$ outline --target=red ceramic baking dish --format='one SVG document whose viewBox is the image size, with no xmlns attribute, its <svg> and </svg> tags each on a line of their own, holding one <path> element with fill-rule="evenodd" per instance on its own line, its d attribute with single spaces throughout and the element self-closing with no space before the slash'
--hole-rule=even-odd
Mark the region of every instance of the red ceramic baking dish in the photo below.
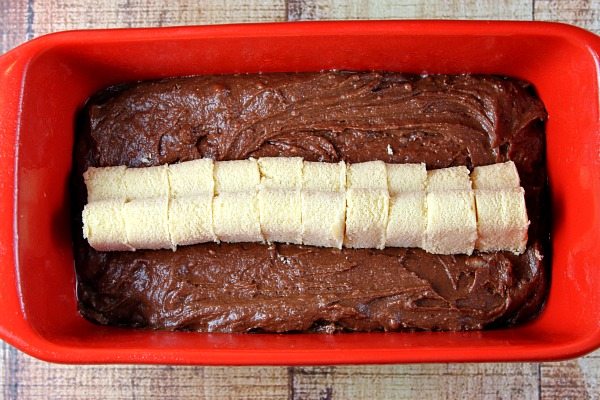
<svg viewBox="0 0 600 400">
<path fill-rule="evenodd" d="M 546 360 L 578 356 L 600 346 L 600 81 L 599 66 L 600 38 L 579 28 L 547 23 L 427 21 L 374 21 L 265 24 L 67 32 L 45 36 L 25 44 L 0 57 L 0 337 L 20 349 L 41 359 L 69 363 L 252 364 L 310 364 Z M 69 212 L 69 174 L 71 169 L 75 116 L 92 93 L 109 85 L 128 81 L 197 74 L 287 71 L 316 71 L 324 69 L 385 70 L 421 73 L 475 73 L 508 75 L 532 82 L 548 110 L 547 157 L 553 209 L 551 287 L 547 303 L 538 319 L 519 327 L 478 332 L 448 333 L 264 334 L 212 334 L 129 330 L 95 325 L 82 318 L 77 310 Z"/>
</svg>

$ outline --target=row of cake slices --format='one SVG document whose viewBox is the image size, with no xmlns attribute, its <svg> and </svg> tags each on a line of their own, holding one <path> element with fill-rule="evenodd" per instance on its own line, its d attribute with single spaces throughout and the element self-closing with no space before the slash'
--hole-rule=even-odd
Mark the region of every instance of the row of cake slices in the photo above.
<svg viewBox="0 0 600 400">
<path fill-rule="evenodd" d="M 523 190 L 514 163 L 509 162 L 477 167 L 471 172 L 462 166 L 427 171 L 424 164 L 388 164 L 378 161 L 349 164 L 343 163 L 308 162 L 296 157 L 269 157 L 232 161 L 195 160 L 170 165 L 142 168 L 113 167 L 88 169 L 84 175 L 89 200 L 83 211 L 83 233 L 92 247 L 100 251 L 172 248 L 179 246 L 216 241 L 231 242 L 276 242 L 340 248 L 419 247 L 436 254 L 471 254 L 474 249 L 484 252 L 507 250 L 518 254 L 524 251 L 527 240 L 528 220 Z"/>
</svg>

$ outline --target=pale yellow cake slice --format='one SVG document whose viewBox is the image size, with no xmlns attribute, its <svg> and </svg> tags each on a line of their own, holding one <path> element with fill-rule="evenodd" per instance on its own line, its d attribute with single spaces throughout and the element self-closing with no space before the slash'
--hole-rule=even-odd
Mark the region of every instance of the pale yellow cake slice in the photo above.
<svg viewBox="0 0 600 400">
<path fill-rule="evenodd" d="M 385 240 L 389 209 L 389 197 L 387 189 L 351 189 L 346 192 L 346 205 L 347 203 L 346 215 L 345 247 L 353 248 L 372 248 L 383 249 L 385 245 Z"/>
<path fill-rule="evenodd" d="M 346 206 L 345 193 L 333 191 L 322 191 L 302 190 L 302 244 L 316 246 L 342 248 L 344 238 L 345 226 Z"/>
</svg>

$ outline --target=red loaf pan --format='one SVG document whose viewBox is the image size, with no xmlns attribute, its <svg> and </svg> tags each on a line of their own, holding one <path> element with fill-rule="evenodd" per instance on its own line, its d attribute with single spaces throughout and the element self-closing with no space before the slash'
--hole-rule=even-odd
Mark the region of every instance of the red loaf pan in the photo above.
<svg viewBox="0 0 600 400">
<path fill-rule="evenodd" d="M 72 363 L 250 364 L 307 364 L 546 360 L 578 356 L 600 346 L 600 181 L 599 63 L 600 37 L 567 25 L 544 23 L 428 21 L 375 21 L 266 24 L 67 32 L 38 38 L 0 57 L 0 337 L 25 352 L 45 360 Z M 208 334 L 130 330 L 95 325 L 80 317 L 77 308 L 69 214 L 68 176 L 71 170 L 75 115 L 94 91 L 120 82 L 182 75 L 270 71 L 316 71 L 324 69 L 385 70 L 421 73 L 475 73 L 508 75 L 533 82 L 550 115 L 547 126 L 547 158 L 553 205 L 552 279 L 548 302 L 538 319 L 519 327 L 478 332 L 433 333 L 279 334 Z"/>
</svg>

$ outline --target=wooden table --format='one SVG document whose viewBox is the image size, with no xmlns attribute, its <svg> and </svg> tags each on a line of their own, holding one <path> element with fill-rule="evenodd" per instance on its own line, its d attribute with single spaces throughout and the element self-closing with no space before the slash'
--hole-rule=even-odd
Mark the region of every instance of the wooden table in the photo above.
<svg viewBox="0 0 600 400">
<path fill-rule="evenodd" d="M 20 398 L 142 398 L 151 397 L 180 399 L 191 398 L 227 399 L 232 398 L 276 399 L 421 398 L 519 398 L 530 399 L 545 398 L 600 399 L 600 351 L 575 360 L 551 363 L 401 365 L 397 366 L 287 367 L 222 367 L 108 366 L 67 366 L 44 363 L 21 353 L 3 342 L 0 348 L 1 398 L 11 399 Z M 384 0 L 379 2 L 363 0 L 287 0 L 245 1 L 241 0 L 173 1 L 133 0 L 65 0 L 0 0 L 0 54 L 20 43 L 46 33 L 68 29 L 181 25 L 255 21 L 273 21 L 327 19 L 437 18 L 540 20 L 562 21 L 575 24 L 600 33 L 600 0 L 559 1 L 537 0 L 480 0 L 450 1 Z"/>
</svg>

